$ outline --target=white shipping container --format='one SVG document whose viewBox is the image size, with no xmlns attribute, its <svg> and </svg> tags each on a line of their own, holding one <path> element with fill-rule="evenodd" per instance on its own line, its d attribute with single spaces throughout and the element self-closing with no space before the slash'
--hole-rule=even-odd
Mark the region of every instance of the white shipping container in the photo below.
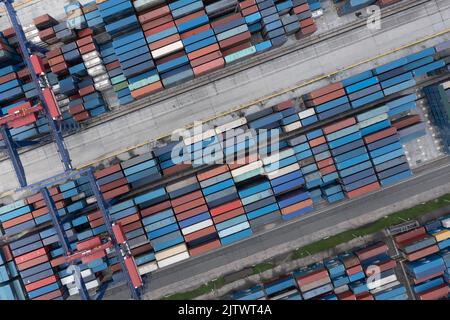
<svg viewBox="0 0 450 320">
<path fill-rule="evenodd" d="M 88 61 L 96 58 L 100 58 L 100 56 L 98 52 L 99 51 L 93 51 L 82 55 L 81 58 L 82 56 L 83 61 Z"/>
<path fill-rule="evenodd" d="M 445 91 L 446 90 L 450 88 L 450 81 L 449 81 L 442 83 L 442 85 Z"/>
<path fill-rule="evenodd" d="M 87 198 L 86 201 L 87 204 L 92 204 L 97 202 L 97 198 L 96 200 L 95 196 L 90 196 L 92 197 Z"/>
<path fill-rule="evenodd" d="M 180 189 L 198 182 L 196 176 L 192 176 L 194 177 L 187 178 L 179 182 L 171 184 L 166 186 L 166 191 L 170 193 L 172 192 Z"/>
<path fill-rule="evenodd" d="M 247 221 L 242 223 L 241 223 L 226 229 L 224 229 L 218 232 L 219 237 L 222 238 L 244 230 L 250 228 L 250 226 L 248 222 Z"/>
<path fill-rule="evenodd" d="M 109 80 L 109 76 L 106 72 L 105 74 L 102 74 L 97 76 L 93 78 L 93 81 L 97 83 L 98 82 L 104 81 L 105 80 Z"/>
<path fill-rule="evenodd" d="M 443 226 L 443 227 L 448 228 L 450 228 L 450 217 L 446 217 L 448 218 L 443 218 L 445 219 L 441 220 L 441 222 Z M 450 81 L 449 82 L 450 84 Z"/>
<path fill-rule="evenodd" d="M 219 126 L 215 128 L 215 130 L 217 134 L 220 134 L 227 131 L 241 126 L 246 124 L 247 123 L 247 119 L 244 117 L 243 117 L 227 123 Z"/>
<path fill-rule="evenodd" d="M 184 252 L 179 254 L 163 260 L 157 262 L 160 269 L 161 268 L 171 265 L 189 258 L 189 254 L 188 252 Z"/>
<path fill-rule="evenodd" d="M 154 59 L 157 59 L 163 57 L 172 53 L 183 49 L 185 47 L 180 39 L 179 41 L 172 43 L 161 48 L 155 49 L 157 50 L 152 50 L 151 53 Z"/>
<path fill-rule="evenodd" d="M 292 131 L 300 129 L 302 126 L 302 124 L 298 121 L 293 123 L 292 123 L 288 125 L 286 125 L 282 127 L 285 133 L 286 132 L 292 132 Z"/>
<path fill-rule="evenodd" d="M 100 65 L 102 62 L 103 61 L 99 58 L 95 58 L 88 61 L 85 61 L 84 63 L 86 67 L 87 68 L 91 68 L 95 66 Z"/>
<path fill-rule="evenodd" d="M 370 291 L 371 294 L 375 294 L 379 292 L 381 292 L 390 288 L 396 286 L 401 283 L 398 281 L 393 281 L 375 289 L 371 290 Z"/>
<path fill-rule="evenodd" d="M 75 276 L 71 275 L 60 279 L 62 285 L 66 285 L 74 282 L 74 277 Z M 85 278 L 91 275 L 92 275 L 92 273 L 91 269 L 86 269 L 82 271 L 81 270 L 81 274 L 82 278 Z"/>
<path fill-rule="evenodd" d="M 263 166 L 262 161 L 259 160 L 244 166 L 231 171 L 232 176 L 235 177 L 236 177 L 243 174 L 262 167 Z"/>
<path fill-rule="evenodd" d="M 376 281 L 371 282 L 367 282 L 367 286 L 369 290 L 374 290 L 383 286 L 389 283 L 397 280 L 397 278 L 395 274 L 392 274 L 392 275 L 382 278 Z"/>
<path fill-rule="evenodd" d="M 386 113 L 379 115 L 363 121 L 359 122 L 360 128 L 364 128 L 374 124 L 385 120 L 389 118 L 387 113 Z"/>
<path fill-rule="evenodd" d="M 307 109 L 298 113 L 298 114 L 300 118 L 300 119 L 304 119 L 316 114 L 316 113 L 314 108 L 311 108 Z"/>
<path fill-rule="evenodd" d="M 290 165 L 271 172 L 267 173 L 267 177 L 271 180 L 282 176 L 286 174 L 290 173 L 297 170 L 300 170 L 300 167 L 298 163 L 295 163 Z"/>
<path fill-rule="evenodd" d="M 112 87 L 111 83 L 110 83 L 109 79 L 99 82 L 96 82 L 94 85 L 95 89 L 99 91 L 103 91 L 108 89 Z"/>
<path fill-rule="evenodd" d="M 96 279 L 92 281 L 85 284 L 88 291 L 95 288 L 99 286 L 100 284 L 98 279 Z M 72 296 L 78 294 L 78 288 L 74 287 L 76 288 L 70 288 L 69 291 L 69 295 Z"/>
<path fill-rule="evenodd" d="M 98 76 L 98 75 L 106 73 L 106 70 L 104 66 L 103 65 L 99 65 L 92 68 L 89 68 L 87 71 L 88 73 L 91 77 Z"/>
<path fill-rule="evenodd" d="M 163 260 L 172 256 L 179 254 L 183 252 L 187 252 L 188 251 L 185 243 L 183 243 L 178 245 L 177 245 L 168 249 L 155 253 L 155 259 L 158 261 Z"/>
<path fill-rule="evenodd" d="M 147 274 L 154 271 L 158 269 L 158 266 L 156 262 L 154 261 L 140 266 L 138 267 L 138 271 L 141 276 L 145 274 Z"/>
<path fill-rule="evenodd" d="M 192 225 L 181 230 L 183 234 L 184 235 L 185 235 L 201 230 L 205 228 L 213 225 L 213 221 L 210 219 L 209 219 L 193 225 Z"/>
</svg>

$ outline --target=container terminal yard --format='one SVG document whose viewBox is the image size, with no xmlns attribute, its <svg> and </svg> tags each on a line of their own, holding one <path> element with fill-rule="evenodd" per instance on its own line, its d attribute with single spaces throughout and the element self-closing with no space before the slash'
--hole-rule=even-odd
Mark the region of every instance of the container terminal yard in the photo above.
<svg viewBox="0 0 450 320">
<path fill-rule="evenodd" d="M 450 279 L 450 2 L 446 0 L 102 0 L 92 1 L 0 0 L 0 300 L 162 300 L 448 300 Z"/>
</svg>

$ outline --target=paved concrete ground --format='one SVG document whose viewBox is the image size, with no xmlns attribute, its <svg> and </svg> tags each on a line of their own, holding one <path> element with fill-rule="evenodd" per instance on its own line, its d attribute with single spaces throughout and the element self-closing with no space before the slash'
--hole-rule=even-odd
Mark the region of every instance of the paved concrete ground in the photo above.
<svg viewBox="0 0 450 320">
<path fill-rule="evenodd" d="M 335 205 L 293 221 L 281 225 L 229 246 L 224 247 L 201 256 L 191 258 L 181 263 L 158 270 L 151 274 L 145 296 L 146 299 L 155 299 L 170 294 L 194 288 L 208 281 L 233 271 L 237 271 L 318 240 L 371 222 L 381 218 L 386 215 L 436 198 L 450 192 L 450 162 L 448 156 L 418 169 L 414 177 L 406 181 L 360 198 Z M 122 286 L 111 290 L 107 292 L 105 299 L 128 299 L 127 289 Z"/>
<path fill-rule="evenodd" d="M 235 75 L 208 81 L 214 74 L 185 85 L 187 89 L 201 82 L 203 83 L 194 89 L 173 95 L 173 89 L 166 90 L 158 95 L 152 96 L 150 100 L 165 98 L 156 104 L 149 101 L 147 107 L 121 115 L 116 118 L 89 128 L 78 134 L 67 137 L 65 141 L 72 156 L 74 166 L 77 167 L 132 146 L 152 139 L 200 119 L 216 116 L 234 107 L 315 78 L 319 76 L 332 73 L 350 65 L 424 38 L 435 33 L 450 28 L 450 3 L 446 0 L 431 0 L 421 7 L 408 10 L 382 20 L 382 29 L 377 31 L 370 30 L 365 27 L 338 36 L 328 41 L 317 43 L 274 59 L 266 63 L 246 68 L 244 64 L 238 66 Z M 21 156 L 29 182 L 32 183 L 56 174 L 62 171 L 54 143 L 21 154 Z M 277 97 L 274 102 L 304 93 L 336 80 L 340 79 L 419 50 L 424 46 L 431 46 L 450 38 L 448 33 L 438 38 L 434 38 L 417 45 L 392 53 L 373 62 L 361 65 L 330 79 L 320 81 Z M 2 175 L 0 193 L 13 189 L 18 186 L 10 161 L 1 161 L 0 168 Z M 182 86 L 175 90 L 184 90 Z"/>
</svg>

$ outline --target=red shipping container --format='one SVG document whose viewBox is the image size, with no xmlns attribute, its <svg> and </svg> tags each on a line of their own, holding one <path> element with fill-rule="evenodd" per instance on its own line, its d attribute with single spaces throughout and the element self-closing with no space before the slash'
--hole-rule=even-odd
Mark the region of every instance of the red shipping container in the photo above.
<svg viewBox="0 0 450 320">
<path fill-rule="evenodd" d="M 334 161 L 332 157 L 325 159 L 318 162 L 317 163 L 318 168 L 321 169 L 325 168 L 326 167 L 334 164 Z"/>
<path fill-rule="evenodd" d="M 166 15 L 154 20 L 151 19 L 144 22 L 140 22 L 142 23 L 142 28 L 145 32 L 146 31 L 164 24 L 169 22 L 173 21 L 173 19 L 171 15 Z"/>
<path fill-rule="evenodd" d="M 308 94 L 307 95 L 309 99 L 316 99 L 323 96 L 338 90 L 343 89 L 343 87 L 342 82 L 336 82 L 338 83 L 334 83 L 321 88 L 313 91 Z"/>
<path fill-rule="evenodd" d="M 49 277 L 48 277 L 38 281 L 32 283 L 25 286 L 26 291 L 29 292 L 40 288 L 45 286 L 49 285 L 58 281 L 58 279 L 56 275 L 54 275 Z"/>
<path fill-rule="evenodd" d="M 340 293 L 335 295 L 337 296 L 339 300 L 356 300 L 356 296 L 350 291 L 345 291 L 347 292 Z"/>
<path fill-rule="evenodd" d="M 13 219 L 3 222 L 2 225 L 4 229 L 7 229 L 17 225 L 28 221 L 33 219 L 33 217 L 31 213 L 28 213 Z"/>
<path fill-rule="evenodd" d="M 238 45 L 244 42 L 248 42 L 251 38 L 251 35 L 249 31 L 245 31 L 245 32 L 239 34 L 221 41 L 219 41 L 219 47 L 220 47 L 222 51 Z"/>
<path fill-rule="evenodd" d="M 321 137 L 316 138 L 310 141 L 309 140 L 309 144 L 312 148 L 320 145 L 326 143 L 325 137 L 321 136 Z"/>
<path fill-rule="evenodd" d="M 227 212 L 238 208 L 243 206 L 242 205 L 241 200 L 238 199 L 233 201 L 219 206 L 211 209 L 210 212 L 213 217 Z"/>
<path fill-rule="evenodd" d="M 352 117 L 332 124 L 324 127 L 322 129 L 325 134 L 330 134 L 332 133 L 340 130 L 353 125 L 356 124 L 356 119 Z"/>
<path fill-rule="evenodd" d="M 194 200 L 201 198 L 203 198 L 203 195 L 201 191 L 199 190 L 177 198 L 173 200 L 171 200 L 171 203 L 173 207 L 176 207 Z"/>
<path fill-rule="evenodd" d="M 179 18 L 174 21 L 177 26 L 190 21 L 196 18 L 207 15 L 205 11 L 204 10 L 200 10 L 193 13 L 187 15 L 183 17 Z"/>
<path fill-rule="evenodd" d="M 365 137 L 364 138 L 365 143 L 368 144 L 379 140 L 384 138 L 388 137 L 397 133 L 397 129 L 395 127 L 391 127 L 373 134 L 369 135 Z"/>
<path fill-rule="evenodd" d="M 346 93 L 344 89 L 340 89 L 340 90 L 335 91 L 317 98 L 312 100 L 313 105 L 317 106 L 333 100 L 344 96 L 346 95 Z"/>
<path fill-rule="evenodd" d="M 166 5 L 161 5 L 163 6 L 154 9 L 144 14 L 139 16 L 139 20 L 141 23 L 147 21 L 148 21 L 159 18 L 163 16 L 171 13 L 170 8 Z"/>
<path fill-rule="evenodd" d="M 181 205 L 179 206 L 173 207 L 173 211 L 178 215 L 178 214 L 186 211 L 200 206 L 206 204 L 206 202 L 204 198 L 202 197 L 203 198 L 196 199 L 189 202 Z"/>
<path fill-rule="evenodd" d="M 219 175 L 229 171 L 228 166 L 226 165 L 222 165 L 219 167 L 215 168 L 211 170 L 205 171 L 196 175 L 199 181 L 203 181 Z"/>
<path fill-rule="evenodd" d="M 420 293 L 418 295 L 419 300 L 436 300 L 444 298 L 447 298 L 449 293 L 449 288 L 448 284 L 444 283 L 435 287 Z"/>
<path fill-rule="evenodd" d="M 254 0 L 246 0 L 241 2 L 240 1 L 239 6 L 241 10 L 247 8 L 256 4 L 256 1 Z"/>
<path fill-rule="evenodd" d="M 17 267 L 18 271 L 22 271 L 35 266 L 49 261 L 49 259 L 47 255 L 43 255 L 41 256 L 31 260 L 29 260 L 21 264 L 17 264 Z"/>
<path fill-rule="evenodd" d="M 349 275 L 350 276 L 360 272 L 364 270 L 362 268 L 360 264 L 353 266 L 347 269 L 346 270 L 347 275 Z"/>
<path fill-rule="evenodd" d="M 99 170 L 94 173 L 95 177 L 98 179 L 102 178 L 117 172 L 121 171 L 121 167 L 120 164 L 116 164 L 106 168 Z"/>
<path fill-rule="evenodd" d="M 206 205 L 202 205 L 186 211 L 176 214 L 176 219 L 179 221 L 181 221 L 192 217 L 204 212 L 206 212 L 208 211 L 208 207 Z"/>
<path fill-rule="evenodd" d="M 132 215 L 131 215 L 121 219 L 117 220 L 116 223 L 123 225 L 127 225 L 127 224 L 135 222 L 140 220 L 139 214 L 137 213 Z"/>
<path fill-rule="evenodd" d="M 206 25 L 203 25 L 194 29 L 190 30 L 186 32 L 184 32 L 180 35 L 181 39 L 185 39 L 189 37 L 197 34 L 207 30 L 211 29 L 211 26 L 208 24 L 204 24 Z"/>
<path fill-rule="evenodd" d="M 351 199 L 358 197 L 365 194 L 370 193 L 379 189 L 380 189 L 380 186 L 378 182 L 376 182 L 371 184 L 370 184 L 361 188 L 353 190 L 353 191 L 347 193 L 347 196 Z"/>
<path fill-rule="evenodd" d="M 106 200 L 112 199 L 120 195 L 127 193 L 131 190 L 129 186 L 127 185 L 115 189 L 102 194 Z"/>
<path fill-rule="evenodd" d="M 245 211 L 243 207 L 241 207 L 227 212 L 223 214 L 213 217 L 213 220 L 215 224 L 221 223 L 222 222 L 233 218 L 241 215 L 245 214 Z"/>
<path fill-rule="evenodd" d="M 220 240 L 214 240 L 216 241 L 209 242 L 196 247 L 191 249 L 189 249 L 189 252 L 190 256 L 197 256 L 207 252 L 221 247 L 221 245 Z"/>
<path fill-rule="evenodd" d="M 102 243 L 100 236 L 95 236 L 95 237 L 88 240 L 83 241 L 78 243 L 77 246 L 77 250 L 79 251 L 83 251 L 87 250 L 100 246 Z"/>
<path fill-rule="evenodd" d="M 328 272 L 327 270 L 323 268 L 319 268 L 319 269 L 313 271 L 307 274 L 297 277 L 296 280 L 298 284 L 300 287 L 316 281 L 320 280 L 324 278 L 329 277 Z"/>
<path fill-rule="evenodd" d="M 45 248 L 38 249 L 29 253 L 19 256 L 14 259 L 16 263 L 17 264 L 21 264 L 30 260 L 37 258 L 41 256 L 47 255 L 48 251 L 48 248 L 44 247 Z"/>
<path fill-rule="evenodd" d="M 309 10 L 309 6 L 308 3 L 304 3 L 306 4 L 303 4 L 299 6 L 294 7 L 292 10 L 294 14 L 300 14 Z"/>
<path fill-rule="evenodd" d="M 243 16 L 247 16 L 257 12 L 259 11 L 258 7 L 255 5 L 253 6 L 251 6 L 246 8 L 242 10 L 241 11 L 241 12 Z"/>
<path fill-rule="evenodd" d="M 196 76 L 200 76 L 207 73 L 217 70 L 224 67 L 225 66 L 225 62 L 223 58 L 219 58 L 219 59 L 214 60 L 193 68 L 194 75 Z"/>
<path fill-rule="evenodd" d="M 222 55 L 222 54 L 220 51 L 216 51 L 201 57 L 194 60 L 190 61 L 191 66 L 194 68 L 205 64 L 209 62 L 214 61 L 220 58 L 223 62 Z"/>
<path fill-rule="evenodd" d="M 182 163 L 163 170 L 163 175 L 170 175 L 178 172 L 183 171 L 189 168 L 191 168 L 191 164 Z"/>
<path fill-rule="evenodd" d="M 62 296 L 62 292 L 61 289 L 57 289 L 59 290 L 56 290 L 46 294 L 40 296 L 32 299 L 33 300 L 52 300 L 58 298 Z"/>
<path fill-rule="evenodd" d="M 175 34 L 173 35 L 172 35 L 163 39 L 153 42 L 150 44 L 149 45 L 150 50 L 155 50 L 163 47 L 173 43 L 180 40 L 180 36 L 179 34 Z"/>
<path fill-rule="evenodd" d="M 176 27 L 174 22 L 172 21 L 167 23 L 166 23 L 157 27 L 150 29 L 144 32 L 145 36 L 148 37 L 152 35 L 154 35 L 170 28 Z"/>
<path fill-rule="evenodd" d="M 419 236 L 424 235 L 426 234 L 426 230 L 425 227 L 422 226 L 404 233 L 399 234 L 394 236 L 394 240 L 397 244 L 397 245 L 403 242 L 408 241 L 411 239 L 416 238 Z"/>
<path fill-rule="evenodd" d="M 219 45 L 217 44 L 213 44 L 209 46 L 208 46 L 190 53 L 188 55 L 189 60 L 192 61 L 200 57 L 213 52 L 220 50 Z"/>
<path fill-rule="evenodd" d="M 385 243 L 380 242 L 373 245 L 356 251 L 355 253 L 361 261 L 364 260 L 374 257 L 383 253 L 387 253 L 389 249 Z"/>
<path fill-rule="evenodd" d="M 280 112 L 281 111 L 285 110 L 289 108 L 294 107 L 294 103 L 292 99 L 289 99 L 289 100 L 282 102 L 278 104 L 273 107 L 274 111 Z"/>
<path fill-rule="evenodd" d="M 126 178 L 122 178 L 120 179 L 107 184 L 101 186 L 100 189 L 101 193 L 106 192 L 124 185 L 128 184 L 128 182 Z"/>
<path fill-rule="evenodd" d="M 431 246 L 430 246 L 421 250 L 408 254 L 405 255 L 405 258 L 409 261 L 414 261 L 422 258 L 432 254 L 440 251 L 439 247 L 437 245 L 433 245 Z"/>
<path fill-rule="evenodd" d="M 140 212 L 142 217 L 145 217 L 162 211 L 166 209 L 171 208 L 171 203 L 169 200 L 158 204 L 144 209 Z"/>
<path fill-rule="evenodd" d="M 136 90 L 131 91 L 131 96 L 136 99 L 140 99 L 147 96 L 159 91 L 163 89 L 163 86 L 161 82 L 159 81 L 156 82 L 151 84 L 144 87 L 140 88 Z"/>
<path fill-rule="evenodd" d="M 239 12 L 234 14 L 233 14 L 220 19 L 213 22 L 211 24 L 212 27 L 215 28 L 219 26 L 230 22 L 241 18 L 243 17 L 241 13 Z"/>
</svg>

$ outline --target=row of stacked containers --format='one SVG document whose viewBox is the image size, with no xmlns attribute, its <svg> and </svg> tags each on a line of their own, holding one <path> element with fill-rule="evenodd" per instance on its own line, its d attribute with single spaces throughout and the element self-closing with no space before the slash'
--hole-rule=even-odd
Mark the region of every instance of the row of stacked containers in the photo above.
<svg viewBox="0 0 450 320">
<path fill-rule="evenodd" d="M 249 56 L 281 45 L 287 41 L 287 36 L 295 34 L 301 38 L 313 33 L 316 29 L 309 4 L 306 0 L 280 1 L 267 0 L 258 2 L 251 0 L 233 3 L 222 1 L 206 4 L 202 1 L 133 1 L 110 0 L 90 2 L 82 5 L 77 2 L 66 5 L 67 20 L 59 22 L 48 14 L 35 18 L 32 25 L 24 27 L 26 38 L 34 44 L 49 47 L 44 59 L 49 81 L 52 86 L 65 122 L 70 125 L 104 114 L 111 105 L 125 105 L 162 89 L 181 83 Z M 4 114 L 23 100 L 33 100 L 38 96 L 29 78 L 29 73 L 19 55 L 18 43 L 13 28 L 8 28 L 1 33 L 0 80 L 2 87 L 0 98 Z M 44 119 L 39 120 L 13 132 L 16 139 L 22 140 L 49 132 Z M 320 10 L 320 3 L 311 0 L 313 10 Z"/>
<path fill-rule="evenodd" d="M 430 222 L 425 225 L 405 233 L 395 236 L 394 241 L 400 253 L 405 260 L 405 269 L 412 284 L 413 293 L 417 299 L 424 300 L 448 298 L 450 278 L 450 220 L 448 216 L 443 219 Z"/>
<path fill-rule="evenodd" d="M 270 146 L 256 153 L 253 149 L 268 135 L 292 133 L 295 129 L 305 130 L 310 125 L 320 121 L 323 105 L 336 105 L 335 101 L 341 99 L 344 105 L 350 105 L 348 95 L 363 91 L 371 83 L 379 81 L 378 76 L 389 72 L 393 74 L 415 66 L 411 74 L 418 76 L 445 66 L 445 59 L 434 62 L 434 58 L 441 58 L 449 44 L 443 44 L 417 53 L 313 92 L 302 97 L 302 101 L 290 100 L 256 111 L 248 110 L 245 116 L 233 120 L 225 119 L 222 123 L 199 134 L 183 138 L 182 144 L 171 142 L 152 151 L 94 172 L 103 196 L 111 203 L 110 211 L 112 219 L 124 227 L 127 239 L 141 274 L 145 274 L 188 258 L 248 237 L 266 224 L 282 219 L 287 220 L 314 211 L 314 204 L 326 199 L 329 203 L 358 196 L 397 182 L 412 174 L 403 152 L 400 133 L 389 118 L 401 119 L 416 107 L 416 94 L 404 95 L 372 109 L 287 139 L 282 139 L 276 147 Z M 59 298 L 77 293 L 66 270 L 67 266 L 58 258 L 63 254 L 54 229 L 50 227 L 3 247 L 5 259 L 17 272 L 10 271 L 11 278 L 22 279 L 26 290 L 6 297 L 21 297 L 27 292 L 29 298 Z M 51 189 L 51 194 L 64 221 L 74 249 L 83 247 L 87 241 L 96 241 L 106 230 L 86 179 L 81 178 Z M 33 228 L 51 220 L 42 197 L 38 194 L 0 208 L 0 218 L 3 232 L 8 236 Z M 120 278 L 119 266 L 112 253 L 82 267 L 89 289 L 98 287 L 102 279 L 102 271 L 110 269 Z M 227 159 L 226 164 L 215 165 L 172 183 L 162 184 L 149 190 L 147 186 L 173 174 L 199 167 L 206 153 L 213 159 Z M 394 86 L 406 87 L 392 76 L 390 86 L 380 83 L 394 92 Z M 173 158 L 172 151 L 177 148 L 177 153 L 184 161 L 180 163 Z M 350 106 L 357 108 L 375 100 L 367 97 L 364 103 Z"/>
<path fill-rule="evenodd" d="M 211 3 L 200 1 L 116 1 L 94 1 L 83 5 L 75 2 L 66 6 L 67 20 L 60 22 L 48 15 L 37 17 L 32 24 L 24 28 L 27 39 L 34 44 L 50 47 L 44 60 L 49 80 L 53 88 L 65 122 L 71 129 L 76 123 L 104 114 L 115 103 L 110 94 L 114 92 L 120 106 L 158 91 L 212 71 L 241 59 L 283 44 L 294 33 L 298 39 L 308 36 L 317 30 L 312 14 L 320 11 L 320 2 L 311 0 L 261 1 L 249 0 L 232 3 L 224 0 Z M 1 58 L 0 84 L 7 85 L 0 95 L 3 114 L 24 100 L 34 100 L 37 95 L 24 65 L 18 54 L 18 43 L 12 28 L 3 31 L 1 39 L 4 54 Z M 48 133 L 48 126 L 42 116 L 36 121 L 12 130 L 16 140 L 24 140 Z"/>
<path fill-rule="evenodd" d="M 253 287 L 248 289 L 236 291 L 229 296 L 234 300 L 312 300 L 408 300 L 406 287 L 398 281 L 396 268 L 398 263 L 390 256 L 388 246 L 382 241 L 353 252 L 347 252 L 301 268 L 289 274 Z"/>
<path fill-rule="evenodd" d="M 299 99 L 289 100 L 261 110 L 244 110 L 245 116 L 231 119 L 225 117 L 202 133 L 184 137 L 181 144 L 175 141 L 130 159 L 96 170 L 95 175 L 101 191 L 110 204 L 111 219 L 124 227 L 126 237 L 141 274 L 145 274 L 188 258 L 246 238 L 268 223 L 295 218 L 314 210 L 314 205 L 323 200 L 333 203 L 346 198 L 354 198 L 410 177 L 411 171 L 403 151 L 401 131 L 410 127 L 400 126 L 398 130 L 394 123 L 410 117 L 416 106 L 416 94 L 406 94 L 359 113 L 308 131 L 308 126 L 317 124 L 323 115 L 322 105 L 336 105 L 338 100 L 349 108 L 357 108 L 374 101 L 371 97 L 356 105 L 346 102 L 351 94 L 363 91 L 385 73 L 395 74 L 406 69 L 414 75 L 422 75 L 445 66 L 446 59 L 433 61 L 443 55 L 445 44 L 417 53 L 310 93 Z M 76 293 L 66 266 L 59 258 L 63 254 L 54 229 L 48 227 L 2 247 L 4 258 L 8 265 L 7 282 L 5 298 L 62 298 Z M 106 230 L 86 178 L 80 179 L 50 189 L 74 249 L 86 247 L 86 243 L 95 243 Z M 3 233 L 9 236 L 40 226 L 52 220 L 41 196 L 37 195 L 0 207 L 0 219 Z M 96 289 L 103 279 L 103 271 L 112 270 L 116 279 L 120 279 L 120 267 L 111 253 L 83 266 L 83 275 L 90 289 Z M 276 147 L 270 146 L 256 153 L 254 147 L 268 135 L 292 133 L 297 128 L 304 132 L 292 138 L 282 139 Z M 227 162 L 204 169 L 199 168 L 205 155 Z M 196 172 L 169 183 L 159 182 L 163 178 L 195 168 Z M 395 84 L 394 76 L 389 79 L 383 78 L 380 86 L 395 91 L 395 86 L 406 87 L 403 83 Z M 175 149 L 174 154 L 185 161 L 177 162 L 172 154 Z M 26 286 L 21 292 L 17 283 L 22 283 Z M 405 80 L 409 83 L 417 78 Z"/>
<path fill-rule="evenodd" d="M 351 253 L 345 253 L 299 269 L 288 275 L 255 286 L 248 289 L 237 291 L 231 294 L 230 298 L 240 300 L 304 300 L 312 299 L 319 300 L 405 300 L 409 299 L 428 300 L 448 299 L 450 284 L 450 216 L 445 216 L 416 229 L 394 236 L 394 242 L 398 249 L 404 262 L 398 262 L 393 259 L 386 244 L 381 242 L 369 246 Z M 398 263 L 404 263 L 407 279 L 397 277 L 401 269 Z M 409 281 L 414 297 L 409 296 L 404 281 Z"/>
</svg>

